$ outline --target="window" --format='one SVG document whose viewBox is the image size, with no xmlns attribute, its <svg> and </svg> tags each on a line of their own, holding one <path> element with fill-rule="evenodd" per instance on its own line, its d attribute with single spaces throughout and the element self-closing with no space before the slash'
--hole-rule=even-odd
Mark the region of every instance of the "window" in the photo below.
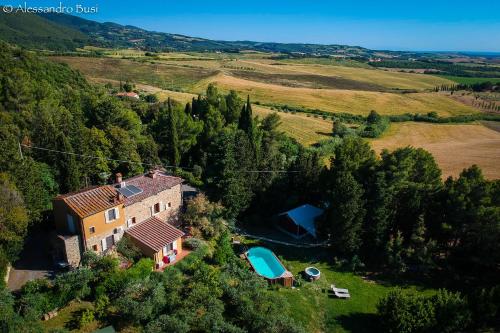
<svg viewBox="0 0 500 333">
<path fill-rule="evenodd" d="M 167 205 L 169 209 L 171 206 L 171 202 L 167 202 L 169 203 Z"/>
<path fill-rule="evenodd" d="M 71 234 L 75 234 L 76 232 L 76 228 L 74 219 L 72 215 L 71 214 L 67 214 L 67 223 L 68 229 Z"/>
<path fill-rule="evenodd" d="M 90 234 L 96 233 L 95 232 L 95 227 L 93 226 L 92 225 L 89 229 Z"/>
<path fill-rule="evenodd" d="M 119 213 L 118 208 L 112 208 L 105 212 L 105 215 L 106 223 L 110 223 L 114 221 L 119 218 Z"/>
<path fill-rule="evenodd" d="M 133 218 L 129 218 L 127 222 L 127 226 L 130 227 L 131 227 L 131 226 L 136 224 L 136 217 L 131 217 Z"/>
<path fill-rule="evenodd" d="M 92 247 L 93 251 L 96 251 L 97 253 L 98 249 L 98 245 L 93 245 Z"/>
<path fill-rule="evenodd" d="M 160 203 L 156 203 L 153 208 L 153 213 L 156 214 L 160 212 Z"/>
<path fill-rule="evenodd" d="M 163 255 L 168 255 L 169 253 L 169 252 L 173 251 L 173 243 L 170 243 L 165 246 L 164 245 L 163 251 Z"/>
</svg>

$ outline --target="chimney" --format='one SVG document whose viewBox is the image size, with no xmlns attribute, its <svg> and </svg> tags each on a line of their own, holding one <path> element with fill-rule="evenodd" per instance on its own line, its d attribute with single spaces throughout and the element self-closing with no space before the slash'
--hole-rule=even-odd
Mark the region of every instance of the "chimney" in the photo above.
<svg viewBox="0 0 500 333">
<path fill-rule="evenodd" d="M 120 173 L 116 173 L 115 176 L 115 183 L 121 184 L 122 182 L 122 174 Z"/>
<path fill-rule="evenodd" d="M 156 177 L 156 170 L 151 170 L 149 171 L 147 176 L 153 179 L 157 178 Z"/>
<path fill-rule="evenodd" d="M 124 198 L 123 194 L 119 193 L 117 195 L 117 201 L 119 202 L 124 200 Z"/>
</svg>

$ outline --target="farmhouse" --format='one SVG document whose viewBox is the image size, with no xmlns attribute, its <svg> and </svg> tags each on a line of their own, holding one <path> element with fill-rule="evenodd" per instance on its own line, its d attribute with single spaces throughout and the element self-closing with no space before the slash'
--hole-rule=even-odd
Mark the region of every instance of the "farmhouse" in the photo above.
<svg viewBox="0 0 500 333">
<path fill-rule="evenodd" d="M 277 221 L 276 226 L 285 233 L 297 239 L 299 239 L 309 235 L 315 238 L 317 237 L 315 219 L 323 214 L 324 210 L 308 204 L 306 204 L 280 214 Z"/>
<path fill-rule="evenodd" d="M 136 100 L 140 99 L 140 97 L 137 93 L 133 92 L 118 92 L 120 93 L 116 93 L 115 97 L 116 96 L 120 98 L 125 98 L 138 99 Z"/>
<path fill-rule="evenodd" d="M 183 180 L 158 170 L 154 170 L 144 174 L 123 181 L 121 174 L 117 174 L 114 185 L 95 186 L 56 197 L 53 205 L 56 230 L 53 253 L 56 260 L 64 262 L 74 267 L 79 265 L 83 252 L 90 250 L 100 253 L 104 253 L 110 249 L 125 235 L 131 239 L 141 250 L 143 254 L 154 259 L 157 267 L 161 267 L 165 263 L 175 261 L 176 255 L 182 251 L 181 239 L 183 232 L 176 228 L 180 222 L 178 216 L 182 203 L 182 193 L 181 188 Z"/>
</svg>

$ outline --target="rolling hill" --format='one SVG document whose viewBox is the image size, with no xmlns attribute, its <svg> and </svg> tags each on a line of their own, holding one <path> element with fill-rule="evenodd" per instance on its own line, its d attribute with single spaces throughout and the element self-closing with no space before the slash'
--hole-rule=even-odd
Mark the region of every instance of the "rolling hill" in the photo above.
<svg viewBox="0 0 500 333">
<path fill-rule="evenodd" d="M 72 50 L 90 43 L 89 37 L 83 32 L 58 24 L 39 16 L 33 14 L 15 13 L 6 14 L 0 9 L 0 39 L 13 44 L 32 49 L 68 50 Z"/>
<path fill-rule="evenodd" d="M 73 50 L 84 45 L 115 48 L 139 48 L 144 50 L 157 51 L 211 51 L 238 52 L 246 50 L 265 52 L 275 52 L 302 55 L 306 54 L 318 56 L 340 55 L 348 57 L 370 57 L 378 52 L 357 46 L 308 44 L 304 43 L 277 43 L 246 41 L 218 41 L 169 33 L 149 31 L 134 26 L 117 24 L 109 22 L 101 23 L 66 14 L 46 13 L 33 14 L 27 13 L 6 14 L 2 13 L 0 17 L 0 39 L 29 48 L 39 49 L 43 48 L 51 50 Z"/>
</svg>

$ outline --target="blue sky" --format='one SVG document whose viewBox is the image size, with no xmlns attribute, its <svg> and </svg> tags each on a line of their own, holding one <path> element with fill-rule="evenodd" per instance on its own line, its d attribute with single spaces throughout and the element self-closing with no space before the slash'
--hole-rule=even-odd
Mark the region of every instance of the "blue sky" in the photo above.
<svg viewBox="0 0 500 333">
<path fill-rule="evenodd" d="M 60 0 L 66 5 L 78 3 L 88 6 L 99 6 L 98 14 L 81 15 L 88 19 L 129 24 L 152 30 L 176 33 L 222 40 L 246 40 L 288 42 L 301 42 L 356 45 L 376 49 L 411 50 L 500 51 L 500 0 L 480 0 L 475 2 L 460 0 L 420 0 L 416 1 L 398 0 L 356 0 L 311 0 L 307 1 L 289 0 L 276 1 L 272 0 L 233 1 L 219 0 L 204 1 L 192 0 L 120 0 Z M 59 0 L 26 0 L 29 5 L 52 5 L 59 4 Z M 10 0 L 10 4 L 16 4 L 24 1 Z"/>
</svg>

